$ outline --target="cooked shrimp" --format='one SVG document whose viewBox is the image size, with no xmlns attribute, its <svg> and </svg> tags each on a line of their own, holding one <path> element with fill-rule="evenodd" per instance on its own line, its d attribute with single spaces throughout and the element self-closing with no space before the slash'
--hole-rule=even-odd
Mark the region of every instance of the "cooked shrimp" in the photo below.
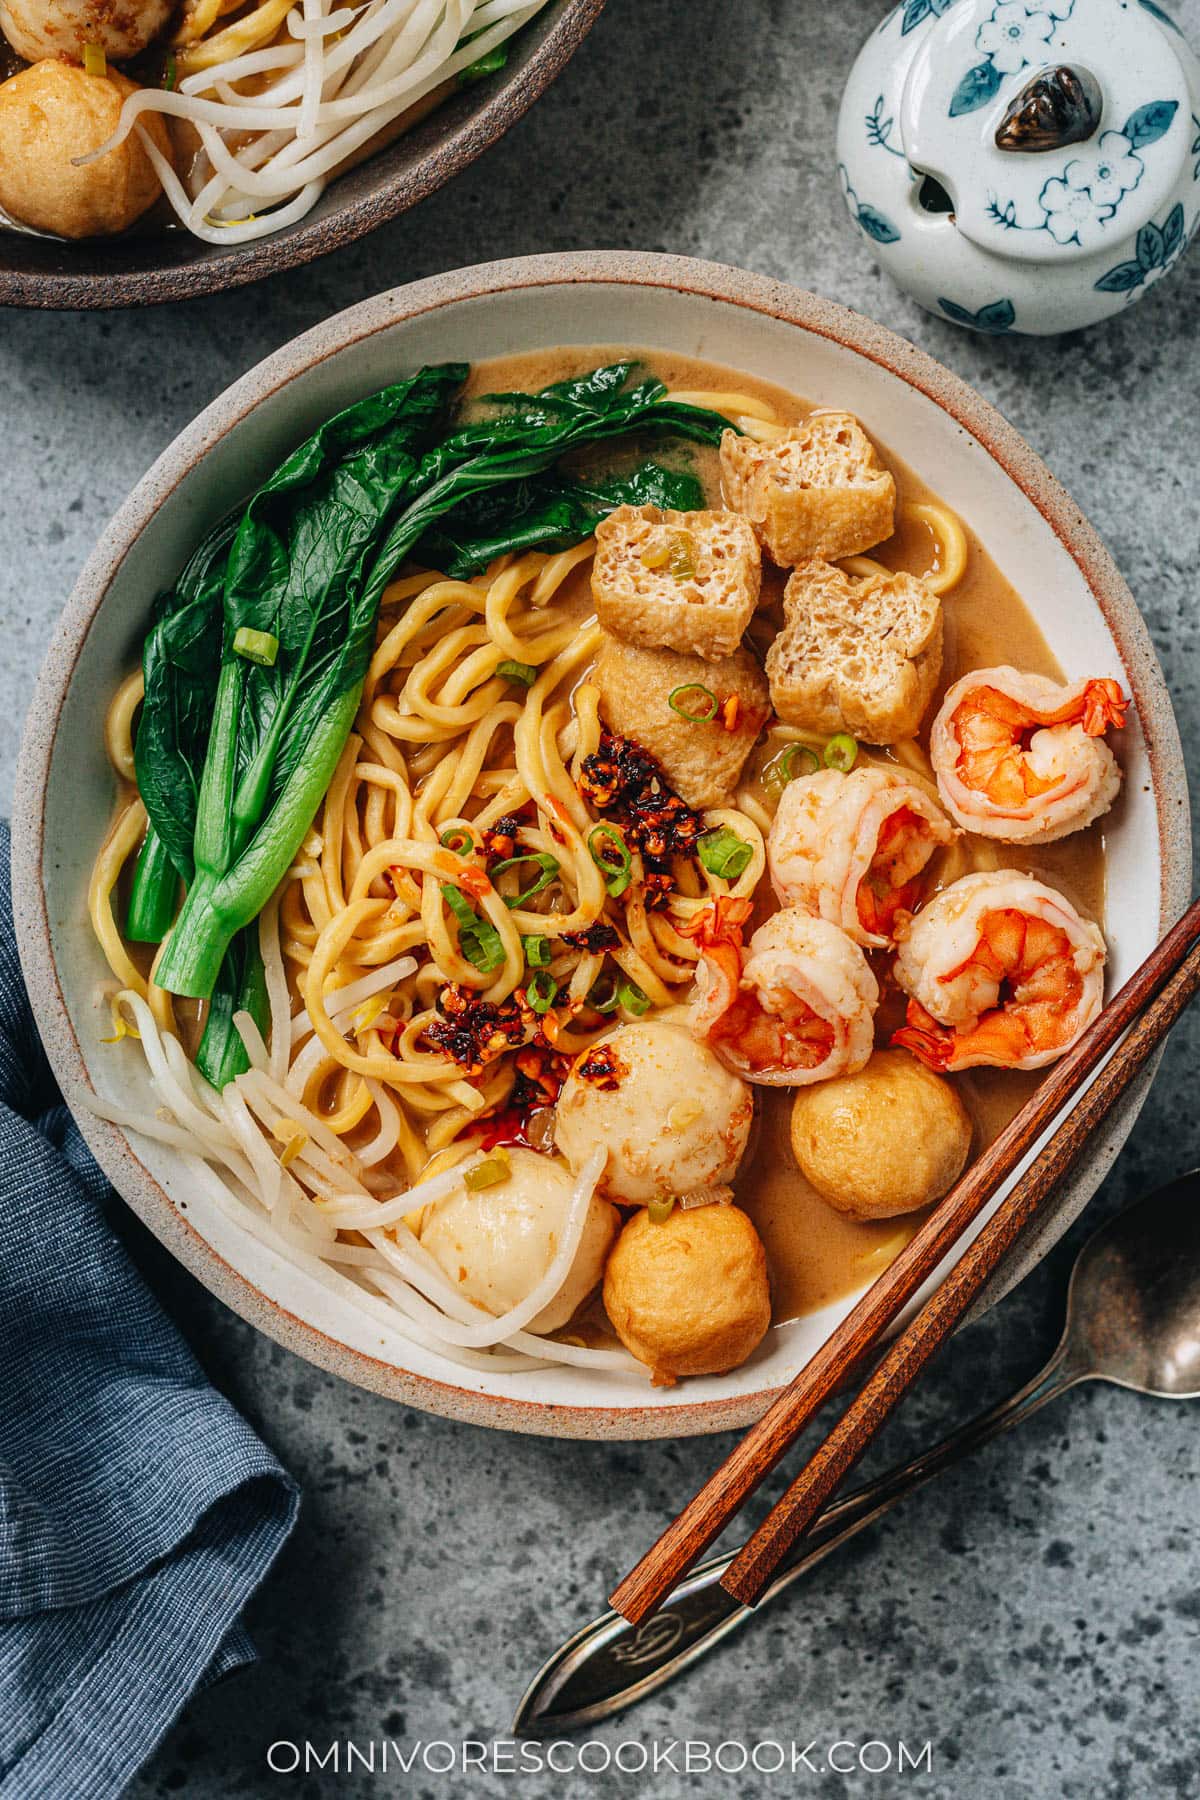
<svg viewBox="0 0 1200 1800">
<path fill-rule="evenodd" d="M 1065 897 L 1035 879 L 1009 870 L 969 874 L 939 893 L 922 910 L 904 933 L 894 970 L 900 985 L 910 996 L 906 1025 L 892 1037 L 934 1069 L 955 1070 L 981 1065 L 1023 1069 L 1039 1068 L 1065 1054 L 1102 1008 L 1105 944 L 1098 927 L 1081 918 Z"/>
<path fill-rule="evenodd" d="M 1121 772 L 1103 735 L 1110 726 L 1121 728 L 1128 702 L 1114 679 L 1092 679 L 1065 686 L 1039 675 L 998 667 L 973 671 L 950 687 L 931 730 L 930 753 L 943 803 L 959 825 L 975 833 L 1009 842 L 1050 842 L 1089 825 L 1109 809 L 1120 787 Z"/>
<path fill-rule="evenodd" d="M 929 792 L 900 771 L 865 765 L 846 774 L 831 769 L 795 779 L 784 788 L 768 840 L 768 859 L 773 885 L 781 901 L 838 924 L 857 944 L 882 948 L 893 941 L 898 918 L 914 911 L 922 895 L 924 869 L 937 848 L 952 841 L 956 833 Z"/>
<path fill-rule="evenodd" d="M 696 995 L 690 1020 L 691 1029 L 735 1072 L 751 1083 L 800 1086 L 860 1069 L 872 1053 L 878 986 L 862 951 L 837 925 L 789 907 L 773 916 L 757 930 L 745 948 L 727 936 L 706 944 L 698 967 Z"/>
</svg>

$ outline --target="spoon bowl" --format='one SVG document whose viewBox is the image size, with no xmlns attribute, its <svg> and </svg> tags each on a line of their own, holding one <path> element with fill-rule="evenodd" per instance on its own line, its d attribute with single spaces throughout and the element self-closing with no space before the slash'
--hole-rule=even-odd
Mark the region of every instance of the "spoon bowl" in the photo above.
<svg viewBox="0 0 1200 1800">
<path fill-rule="evenodd" d="M 1200 1171 L 1191 1171 L 1121 1212 L 1096 1232 L 1081 1251 L 1070 1280 L 1065 1347 L 1066 1364 L 1076 1380 L 1098 1379 L 1158 1398 L 1200 1399 Z"/>
</svg>

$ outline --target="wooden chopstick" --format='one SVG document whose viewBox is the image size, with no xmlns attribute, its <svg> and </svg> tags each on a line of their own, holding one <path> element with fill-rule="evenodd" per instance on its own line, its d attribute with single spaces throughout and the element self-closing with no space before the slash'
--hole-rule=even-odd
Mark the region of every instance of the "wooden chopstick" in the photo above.
<svg viewBox="0 0 1200 1800">
<path fill-rule="evenodd" d="M 1107 1064 L 961 1256 L 939 1287 L 885 1354 L 845 1414 L 721 1577 L 721 1585 L 746 1606 L 757 1603 L 787 1551 L 831 1498 L 933 1356 L 963 1318 L 1002 1259 L 1086 1149 L 1114 1105 L 1200 988 L 1200 948 L 1198 944 L 1132 1027 Z"/>
<path fill-rule="evenodd" d="M 1085 1081 L 1110 1052 L 1140 1012 L 1160 993 L 1200 937 L 1200 901 L 1194 903 L 1062 1060 L 1052 1068 L 1026 1105 L 932 1212 L 918 1232 L 613 1593 L 609 1604 L 632 1623 L 638 1623 L 657 1607 L 781 1459 L 813 1416 L 875 1349 L 879 1339 Z"/>
</svg>

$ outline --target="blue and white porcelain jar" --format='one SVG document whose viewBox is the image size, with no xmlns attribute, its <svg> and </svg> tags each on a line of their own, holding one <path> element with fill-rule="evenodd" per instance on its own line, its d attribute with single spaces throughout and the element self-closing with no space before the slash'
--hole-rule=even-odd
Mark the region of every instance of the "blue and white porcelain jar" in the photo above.
<svg viewBox="0 0 1200 1800">
<path fill-rule="evenodd" d="M 1178 262 L 1200 220 L 1200 62 L 1156 0 L 901 0 L 862 48 L 846 85 L 838 125 L 839 174 L 850 214 L 894 279 L 932 312 L 979 331 L 1046 334 L 1080 327 L 1110 316 L 1133 303 Z"/>
</svg>

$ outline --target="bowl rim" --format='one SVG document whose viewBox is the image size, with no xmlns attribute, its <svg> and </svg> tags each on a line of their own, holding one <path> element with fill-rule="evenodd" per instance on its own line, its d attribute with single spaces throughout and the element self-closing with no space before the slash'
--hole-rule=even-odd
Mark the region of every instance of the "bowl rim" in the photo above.
<svg viewBox="0 0 1200 1800">
<path fill-rule="evenodd" d="M 594 251 L 546 254 L 467 267 L 382 293 L 335 315 L 281 348 L 227 388 L 167 447 L 117 511 L 85 566 L 60 618 L 36 684 L 20 753 L 13 813 L 12 882 L 18 946 L 34 1015 L 55 1076 L 64 1092 L 88 1084 L 87 1070 L 58 979 L 42 875 L 46 791 L 61 709 L 87 634 L 119 568 L 165 498 L 229 431 L 298 376 L 379 331 L 456 303 L 498 293 L 586 283 L 665 288 L 774 317 L 861 354 L 930 398 L 979 441 L 1046 520 L 1076 564 L 1118 646 L 1132 688 L 1149 755 L 1160 848 L 1159 931 L 1181 912 L 1190 892 L 1190 823 L 1183 757 L 1171 700 L 1144 621 L 1106 546 L 1054 476 L 1008 422 L 966 383 L 909 342 L 836 302 L 724 265 L 659 254 Z M 780 1391 L 779 1386 L 670 1407 L 575 1405 L 491 1396 L 402 1369 L 345 1345 L 267 1297 L 218 1253 L 175 1206 L 119 1129 L 84 1112 L 76 1120 L 99 1164 L 136 1214 L 184 1266 L 239 1315 L 289 1349 L 356 1384 L 441 1416 L 539 1435 L 615 1439 L 697 1435 L 741 1427 L 761 1415 Z M 1066 1184 L 1066 1202 L 1050 1223 L 1003 1266 L 978 1311 L 996 1302 L 1029 1270 L 1082 1209 L 1121 1148 L 1149 1088 L 1153 1067 L 1135 1087 L 1085 1169 Z"/>
<path fill-rule="evenodd" d="M 28 234 L 0 230 L 0 306 L 48 310 L 110 310 L 185 300 L 237 288 L 317 259 L 355 241 L 424 200 L 486 152 L 522 118 L 567 65 L 602 12 L 606 0 L 564 0 L 558 15 L 530 20 L 527 27 L 537 39 L 518 67 L 491 81 L 482 101 L 446 130 L 443 103 L 407 133 L 348 172 L 348 178 L 370 164 L 378 164 L 377 184 L 283 231 L 193 262 L 100 273 L 63 270 L 29 271 L 5 267 L 3 245 L 12 239 L 28 241 Z M 387 157 L 408 147 L 418 153 L 411 167 L 387 171 Z M 337 195 L 336 181 L 325 192 Z"/>
</svg>

